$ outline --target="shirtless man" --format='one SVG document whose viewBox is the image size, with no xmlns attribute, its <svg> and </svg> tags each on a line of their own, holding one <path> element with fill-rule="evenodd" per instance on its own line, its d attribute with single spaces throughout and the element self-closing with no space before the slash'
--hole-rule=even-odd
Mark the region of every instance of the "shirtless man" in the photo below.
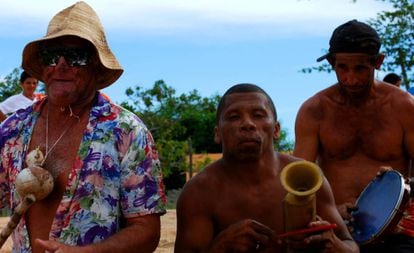
<svg viewBox="0 0 414 253">
<path fill-rule="evenodd" d="M 223 157 L 205 168 L 203 172 L 199 173 L 186 184 L 179 198 L 177 206 L 177 235 L 175 245 L 175 252 L 273 252 L 280 253 L 285 252 L 285 246 L 277 242 L 276 235 L 283 233 L 282 199 L 287 195 L 279 180 L 280 171 L 288 164 L 299 159 L 292 156 L 275 152 L 273 144 L 275 139 L 279 138 L 280 130 L 274 105 L 270 97 L 260 88 L 251 84 L 240 84 L 232 87 L 224 95 L 219 104 L 216 117 L 215 141 L 222 145 Z M 317 213 L 326 221 L 318 221 L 310 224 L 314 226 L 320 224 L 337 223 L 339 228 L 308 236 L 304 241 L 307 252 L 316 248 L 317 252 L 359 252 L 357 245 L 352 239 L 335 207 L 334 201 L 330 187 L 326 179 L 317 195 Z"/>
<path fill-rule="evenodd" d="M 297 115 L 295 130 L 296 137 L 294 155 L 310 161 L 317 161 L 331 185 L 338 208 L 343 218 L 350 219 L 349 210 L 353 208 L 356 199 L 369 182 L 374 179 L 382 166 L 392 167 L 408 177 L 410 163 L 414 155 L 414 100 L 408 93 L 393 87 L 375 79 L 375 70 L 379 69 L 384 59 L 384 55 L 379 53 L 380 45 L 380 40 L 375 30 L 363 23 L 354 20 L 346 23 L 335 29 L 331 38 L 329 52 L 317 60 L 327 59 L 336 73 L 339 82 L 319 92 L 304 102 Z M 412 253 L 414 248 L 414 229 L 413 222 L 414 208 L 412 204 L 395 231 L 397 234 L 390 238 L 388 243 L 382 244 L 377 248 L 367 252 L 395 252 L 409 252 L 400 250 L 406 246 Z M 390 244 L 395 244 L 395 248 L 386 248 Z"/>
</svg>

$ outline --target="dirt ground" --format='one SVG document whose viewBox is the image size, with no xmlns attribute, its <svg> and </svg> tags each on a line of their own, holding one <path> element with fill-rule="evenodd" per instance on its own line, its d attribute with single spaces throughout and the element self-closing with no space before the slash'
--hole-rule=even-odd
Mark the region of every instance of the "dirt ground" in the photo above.
<svg viewBox="0 0 414 253">
<path fill-rule="evenodd" d="M 163 215 L 161 218 L 161 236 L 160 241 L 158 247 L 155 252 L 158 253 L 172 253 L 173 251 L 176 233 L 176 210 L 167 210 L 167 214 Z"/>
<path fill-rule="evenodd" d="M 168 210 L 166 214 L 161 217 L 161 236 L 160 240 L 159 245 L 155 252 L 158 253 L 172 253 L 173 251 L 174 244 L 176 232 L 176 214 L 175 210 Z M 4 246 L 1 248 L 0 253 L 11 253 L 11 238 L 8 238 Z M 8 223 L 9 218 L 4 218 L 0 217 L 0 230 Z"/>
</svg>

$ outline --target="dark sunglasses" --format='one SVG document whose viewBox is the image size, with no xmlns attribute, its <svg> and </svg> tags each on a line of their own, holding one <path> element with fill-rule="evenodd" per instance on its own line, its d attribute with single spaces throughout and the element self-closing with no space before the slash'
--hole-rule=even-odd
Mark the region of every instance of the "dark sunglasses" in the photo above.
<svg viewBox="0 0 414 253">
<path fill-rule="evenodd" d="M 92 56 L 93 55 L 92 50 L 83 48 L 44 48 L 39 51 L 39 55 L 41 60 L 44 65 L 49 66 L 56 66 L 61 56 L 65 58 L 66 63 L 72 67 L 78 67 L 85 66 L 89 63 Z"/>
</svg>

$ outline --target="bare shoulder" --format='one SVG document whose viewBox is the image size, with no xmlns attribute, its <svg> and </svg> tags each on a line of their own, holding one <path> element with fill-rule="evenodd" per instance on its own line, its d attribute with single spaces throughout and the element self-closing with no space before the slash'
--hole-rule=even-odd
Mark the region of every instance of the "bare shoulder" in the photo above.
<svg viewBox="0 0 414 253">
<path fill-rule="evenodd" d="M 410 93 L 397 88 L 391 87 L 392 88 L 390 92 L 393 105 L 398 108 L 399 107 L 408 108 L 406 109 L 414 110 L 414 96 L 410 94 Z"/>
<path fill-rule="evenodd" d="M 220 187 L 220 182 L 219 178 L 220 170 L 220 166 L 218 160 L 209 165 L 201 172 L 196 175 L 184 185 L 184 186 L 178 200 L 178 205 L 191 205 L 201 202 L 198 200 L 202 199 L 203 205 L 208 205 L 210 199 L 216 199 L 216 192 Z"/>
<path fill-rule="evenodd" d="M 390 106 L 394 116 L 396 116 L 402 120 L 408 120 L 412 121 L 414 118 L 411 116 L 414 115 L 414 96 L 407 92 L 393 86 L 379 82 L 378 88 L 380 86 L 379 92 L 383 98 L 383 103 Z"/>
<path fill-rule="evenodd" d="M 299 158 L 295 156 L 285 153 L 278 153 L 278 158 L 280 162 L 280 165 L 281 169 L 282 169 L 290 163 L 297 161 L 300 161 L 304 159 L 300 158 Z"/>
<path fill-rule="evenodd" d="M 323 111 L 327 102 L 327 101 L 331 101 L 334 100 L 336 90 L 334 85 L 331 86 L 318 92 L 306 100 L 301 106 L 298 113 L 298 118 L 304 117 L 307 118 L 309 117 L 315 120 L 321 118 L 322 116 Z"/>
<path fill-rule="evenodd" d="M 219 201 L 219 192 L 221 187 L 219 177 L 220 179 L 221 168 L 220 163 L 216 161 L 208 166 L 201 172 L 196 175 L 186 183 L 178 199 L 177 206 L 177 231 L 175 245 L 175 252 L 200 252 L 207 248 L 214 237 L 214 216 L 215 208 Z"/>
<path fill-rule="evenodd" d="M 189 188 L 187 189 L 192 190 L 205 187 L 211 187 L 218 183 L 219 183 L 219 178 L 221 173 L 222 173 L 221 169 L 220 160 L 218 160 L 208 165 L 200 172 L 196 175 L 189 181 L 186 184 L 184 188 Z"/>
</svg>

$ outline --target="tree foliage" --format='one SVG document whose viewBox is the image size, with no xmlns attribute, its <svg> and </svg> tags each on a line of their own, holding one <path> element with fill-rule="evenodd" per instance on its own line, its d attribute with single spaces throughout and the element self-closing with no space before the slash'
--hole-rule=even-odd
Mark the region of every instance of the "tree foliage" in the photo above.
<svg viewBox="0 0 414 253">
<path fill-rule="evenodd" d="M 130 100 L 121 104 L 130 109 L 142 118 L 156 139 L 173 140 L 187 142 L 188 138 L 192 137 L 193 148 L 199 152 L 220 152 L 219 147 L 213 143 L 214 137 L 214 128 L 216 107 L 220 98 L 218 95 L 207 98 L 203 98 L 195 89 L 187 94 L 176 95 L 175 89 L 167 85 L 163 80 L 155 81 L 154 86 L 150 89 L 144 90 L 137 85 L 134 89 L 128 88 L 126 92 L 127 96 Z"/>
<path fill-rule="evenodd" d="M 385 11 L 377 14 L 376 19 L 371 19 L 367 22 L 375 28 L 381 37 L 382 45 L 382 51 L 385 51 L 386 57 L 383 66 L 384 70 L 398 73 L 402 75 L 403 85 L 408 89 L 414 81 L 414 18 L 414 1 L 410 0 L 380 0 L 390 2 L 393 7 L 393 11 Z"/>
<path fill-rule="evenodd" d="M 413 73 L 414 75 L 414 54 L 413 50 L 414 46 L 414 2 L 411 0 L 377 0 L 391 3 L 393 8 L 391 11 L 384 11 L 377 14 L 376 18 L 369 19 L 368 22 L 373 28 L 377 30 L 382 42 L 382 46 L 381 50 L 386 55 L 384 63 L 382 66 L 383 70 L 396 73 L 401 74 L 406 90 L 410 87 L 414 81 Z M 314 71 L 331 73 L 332 69 L 328 63 L 325 62 L 320 65 L 315 67 L 304 68 L 300 70 L 303 73 L 310 73 Z"/>
<path fill-rule="evenodd" d="M 0 81 L 0 102 L 3 101 L 9 97 L 16 94 L 20 93 L 22 90 L 21 86 L 19 85 L 20 81 L 20 77 L 21 71 L 19 68 L 15 68 L 11 73 L 6 76 L 5 75 L 4 81 Z"/>
<path fill-rule="evenodd" d="M 209 98 L 203 98 L 195 89 L 187 94 L 176 95 L 175 89 L 167 85 L 162 79 L 155 82 L 152 88 L 145 90 L 138 86 L 126 89 L 126 94 L 130 101 L 121 102 L 121 105 L 127 108 L 139 116 L 145 123 L 153 135 L 157 143 L 157 146 L 163 166 L 163 172 L 166 179 L 166 184 L 167 188 L 172 188 L 181 187 L 183 183 L 179 185 L 175 182 L 168 183 L 168 177 L 177 177 L 177 174 L 183 174 L 186 169 L 186 157 L 188 153 L 188 139 L 192 139 L 193 152 L 205 152 L 209 153 L 220 152 L 220 147 L 214 143 L 214 128 L 216 107 L 219 100 L 219 96 L 213 96 Z"/>
<path fill-rule="evenodd" d="M 294 144 L 292 141 L 288 140 L 288 135 L 286 130 L 282 129 L 281 128 L 280 136 L 279 140 L 275 140 L 275 148 L 280 151 L 283 152 L 289 152 L 293 150 Z"/>
</svg>

